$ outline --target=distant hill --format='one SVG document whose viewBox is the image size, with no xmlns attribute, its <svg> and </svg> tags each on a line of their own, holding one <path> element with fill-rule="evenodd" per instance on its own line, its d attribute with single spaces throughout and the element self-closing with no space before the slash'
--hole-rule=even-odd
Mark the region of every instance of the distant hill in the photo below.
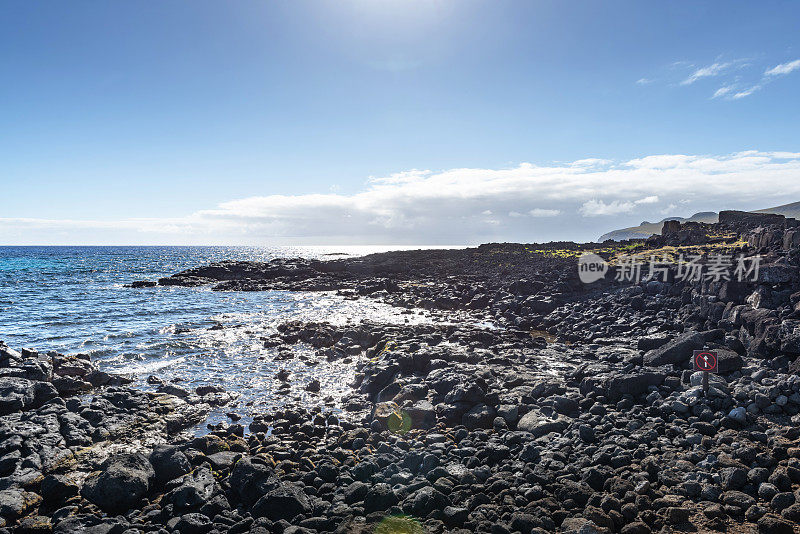
<svg viewBox="0 0 800 534">
<path fill-rule="evenodd" d="M 783 215 L 790 218 L 800 219 L 800 202 L 796 202 L 771 208 L 755 211 L 758 213 L 767 213 Z"/>
<path fill-rule="evenodd" d="M 695 214 L 688 218 L 674 217 L 668 217 L 656 223 L 652 223 L 645 221 L 638 226 L 621 229 L 612 231 L 601 236 L 598 241 L 600 242 L 610 239 L 617 241 L 629 239 L 645 239 L 652 235 L 661 233 L 664 221 L 671 220 L 677 220 L 681 222 L 694 221 L 692 222 L 714 223 L 718 222 L 718 213 L 714 212 L 701 212 Z M 800 219 L 800 202 L 796 202 L 775 207 L 759 210 L 755 210 L 755 213 L 767 213 L 783 215 L 791 218 Z"/>
<path fill-rule="evenodd" d="M 690 221 L 694 222 L 713 223 L 718 222 L 718 214 L 715 212 L 699 212 L 688 218 L 676 217 L 671 217 L 665 218 L 658 222 L 652 223 L 645 221 L 638 226 L 621 229 L 612 231 L 601 236 L 598 240 L 600 242 L 610 239 L 617 241 L 632 239 L 645 239 L 650 236 L 656 234 L 660 234 L 665 221 L 670 220 L 677 220 L 681 222 L 686 222 Z"/>
</svg>

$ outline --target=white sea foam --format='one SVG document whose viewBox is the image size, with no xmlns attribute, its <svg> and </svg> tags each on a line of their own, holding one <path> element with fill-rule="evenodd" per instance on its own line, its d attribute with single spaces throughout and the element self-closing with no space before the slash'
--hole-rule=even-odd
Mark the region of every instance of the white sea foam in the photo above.
<svg viewBox="0 0 800 534">
<path fill-rule="evenodd" d="M 173 365 L 179 364 L 185 361 L 186 357 L 179 357 L 170 359 L 153 361 L 146 363 L 124 365 L 115 369 L 116 372 L 122 374 L 132 374 L 136 375 L 151 374 L 159 370 L 165 369 Z"/>
</svg>

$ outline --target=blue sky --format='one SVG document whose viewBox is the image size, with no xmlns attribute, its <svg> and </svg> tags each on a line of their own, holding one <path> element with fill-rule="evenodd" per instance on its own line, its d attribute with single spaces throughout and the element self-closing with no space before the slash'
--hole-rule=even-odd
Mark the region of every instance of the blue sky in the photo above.
<svg viewBox="0 0 800 534">
<path fill-rule="evenodd" d="M 800 200 L 800 105 L 800 4 L 793 2 L 598 2 L 381 0 L 293 1 L 38 2 L 6 1 L 0 8 L 0 244 L 51 243 L 77 244 L 474 243 L 490 240 L 591 239 L 610 229 L 664 217 L 725 208 L 756 209 Z"/>
</svg>

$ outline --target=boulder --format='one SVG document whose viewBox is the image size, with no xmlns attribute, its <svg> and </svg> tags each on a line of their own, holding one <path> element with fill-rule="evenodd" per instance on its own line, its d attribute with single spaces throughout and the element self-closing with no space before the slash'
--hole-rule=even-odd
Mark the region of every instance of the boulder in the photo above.
<svg viewBox="0 0 800 534">
<path fill-rule="evenodd" d="M 784 519 L 773 514 L 765 514 L 758 522 L 758 531 L 763 534 L 793 534 L 795 531 L 793 522 Z"/>
<path fill-rule="evenodd" d="M 436 422 L 436 414 L 434 406 L 427 400 L 422 400 L 418 401 L 408 408 L 406 410 L 407 414 L 412 418 L 412 428 L 421 429 L 425 429 L 432 428 Z"/>
<path fill-rule="evenodd" d="M 466 413 L 462 419 L 464 426 L 471 430 L 482 428 L 491 428 L 494 419 L 496 415 L 495 409 L 485 404 L 478 404 Z"/>
<path fill-rule="evenodd" d="M 186 510 L 198 508 L 208 502 L 217 489 L 217 485 L 211 470 L 206 463 L 183 477 L 181 485 L 170 494 L 168 500 L 179 510 Z"/>
<path fill-rule="evenodd" d="M 61 507 L 65 501 L 79 494 L 79 486 L 63 475 L 58 475 L 50 474 L 45 476 L 41 483 L 41 494 L 46 504 L 54 509 Z"/>
<path fill-rule="evenodd" d="M 364 509 L 366 514 L 378 511 L 384 511 L 397 504 L 398 500 L 397 496 L 389 484 L 383 483 L 378 483 L 368 490 L 364 498 Z"/>
<path fill-rule="evenodd" d="M 255 517 L 265 517 L 273 521 L 285 520 L 289 521 L 301 514 L 308 514 L 312 509 L 308 499 L 304 493 L 298 488 L 292 485 L 286 484 L 281 484 L 258 499 L 252 509 L 252 515 Z"/>
<path fill-rule="evenodd" d="M 155 471 L 146 457 L 138 452 L 114 456 L 105 462 L 100 472 L 95 473 L 86 480 L 81 492 L 84 497 L 105 511 L 111 513 L 121 513 L 135 506 L 147 492 L 150 486 L 150 482 L 155 476 Z"/>
<path fill-rule="evenodd" d="M 771 263 L 773 264 L 761 265 L 758 272 L 758 280 L 760 283 L 772 285 L 787 283 L 796 280 L 797 276 L 797 270 L 794 266 L 778 263 Z"/>
<path fill-rule="evenodd" d="M 180 518 L 175 525 L 175 531 L 184 534 L 205 534 L 211 531 L 214 527 L 210 520 L 206 515 L 199 513 L 189 513 L 180 517 Z"/>
<path fill-rule="evenodd" d="M 643 360 L 644 366 L 657 367 L 669 364 L 678 364 L 686 362 L 690 362 L 694 350 L 699 350 L 703 348 L 705 340 L 703 334 L 699 332 L 689 332 L 679 336 L 662 346 L 651 350 L 645 353 Z"/>
<path fill-rule="evenodd" d="M 10 348 L 4 343 L 0 341 L 0 368 L 16 367 L 21 364 L 23 358 L 21 354 L 17 351 Z"/>
<path fill-rule="evenodd" d="M 421 488 L 408 497 L 406 501 L 413 515 L 417 517 L 425 517 L 435 511 L 442 510 L 451 504 L 449 498 L 438 490 L 431 486 L 426 486 Z M 404 502 L 404 508 L 406 507 Z"/>
<path fill-rule="evenodd" d="M 780 340 L 780 351 L 792 354 L 800 354 L 800 321 L 796 320 L 785 320 L 782 321 L 778 331 L 778 336 Z"/>
<path fill-rule="evenodd" d="M 344 488 L 344 499 L 347 504 L 352 504 L 364 500 L 370 488 L 368 485 L 360 481 L 355 481 Z"/>
<path fill-rule="evenodd" d="M 157 392 L 175 396 L 181 398 L 185 398 L 189 396 L 190 392 L 186 389 L 176 385 L 172 384 L 165 384 L 158 387 Z"/>
<path fill-rule="evenodd" d="M 57 376 L 52 380 L 52 384 L 58 392 L 59 395 L 65 396 L 69 396 L 77 394 L 81 392 L 90 390 L 92 388 L 92 384 L 81 379 L 70 376 Z"/>
<path fill-rule="evenodd" d="M 667 375 L 663 372 L 653 371 L 644 371 L 638 370 L 627 374 L 615 373 L 610 373 L 597 376 L 592 376 L 585 378 L 581 381 L 580 388 L 581 393 L 585 395 L 592 391 L 611 400 L 617 400 L 627 393 L 636 396 L 646 393 L 650 386 L 659 386 L 663 384 Z"/>
<path fill-rule="evenodd" d="M 156 480 L 160 483 L 164 483 L 184 475 L 191 470 L 191 466 L 187 457 L 177 446 L 159 445 L 152 450 L 149 459 L 155 471 Z"/>
<path fill-rule="evenodd" d="M 228 480 L 232 494 L 247 506 L 251 506 L 257 501 L 259 497 L 275 487 L 279 484 L 278 480 L 274 477 L 271 469 L 261 462 L 254 461 L 249 457 L 245 456 L 236 463 Z"/>
<path fill-rule="evenodd" d="M 517 425 L 518 430 L 528 432 L 537 438 L 553 432 L 559 433 L 564 431 L 568 424 L 566 419 L 561 417 L 551 418 L 536 410 L 532 410 L 523 416 L 519 421 Z"/>
<path fill-rule="evenodd" d="M 59 395 L 50 382 L 38 382 L 19 377 L 7 376 L 0 376 L 0 415 L 5 415 L 20 411 L 38 408 L 51 399 Z"/>
<path fill-rule="evenodd" d="M 743 360 L 741 356 L 732 350 L 719 348 L 720 349 L 713 349 L 717 352 L 718 360 L 718 370 L 720 374 L 728 374 L 740 370 L 743 365 Z"/>
<path fill-rule="evenodd" d="M 0 525 L 4 519 L 7 523 L 12 520 L 25 515 L 42 501 L 41 497 L 35 493 L 24 491 L 17 489 L 7 489 L 0 491 Z"/>
</svg>

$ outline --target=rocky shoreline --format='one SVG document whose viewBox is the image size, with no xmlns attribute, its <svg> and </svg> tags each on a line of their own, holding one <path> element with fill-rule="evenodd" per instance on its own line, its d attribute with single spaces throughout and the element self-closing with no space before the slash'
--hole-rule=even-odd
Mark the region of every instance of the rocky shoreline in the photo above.
<svg viewBox="0 0 800 534">
<path fill-rule="evenodd" d="M 794 219 L 722 211 L 719 224 L 666 224 L 662 235 L 643 241 L 594 244 L 492 244 L 456 251 L 406 251 L 324 261 L 281 259 L 266 263 L 230 262 L 194 268 L 161 280 L 134 282 L 132 289 L 210 284 L 218 291 L 333 290 L 347 297 L 376 299 L 411 310 L 428 308 L 453 321 L 409 326 L 366 323 L 345 330 L 325 323 L 286 323 L 263 343 L 290 349 L 298 343 L 308 344 L 326 358 L 358 358 L 357 375 L 339 411 L 290 405 L 255 417 L 248 427 L 236 423 L 217 425 L 200 438 L 182 432 L 204 418 L 210 405 L 227 403 L 231 396 L 213 387 L 191 392 L 165 385 L 160 392 L 146 394 L 99 370 L 85 357 L 0 349 L 0 532 L 173 533 L 506 533 L 797 532 L 800 517 L 800 232 Z M 679 280 L 673 268 L 664 281 L 648 280 L 635 284 L 612 280 L 621 254 L 674 255 L 685 252 L 708 256 L 720 252 L 763 258 L 757 280 Z M 588 286 L 579 281 L 575 259 L 590 251 L 612 262 L 612 274 Z M 691 371 L 690 356 L 694 349 L 716 350 L 721 372 L 711 377 L 709 395 L 702 395 L 701 374 Z"/>
</svg>

